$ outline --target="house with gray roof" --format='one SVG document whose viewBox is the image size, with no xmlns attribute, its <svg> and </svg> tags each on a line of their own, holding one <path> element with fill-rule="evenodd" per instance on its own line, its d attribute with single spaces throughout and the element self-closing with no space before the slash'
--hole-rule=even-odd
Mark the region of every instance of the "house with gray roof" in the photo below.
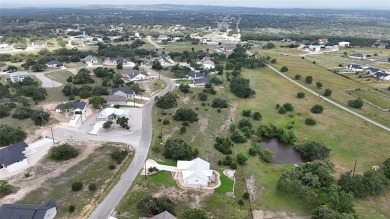
<svg viewBox="0 0 390 219">
<path fill-rule="evenodd" d="M 390 80 L 390 74 L 384 71 L 378 71 L 372 76 L 380 80 Z"/>
<path fill-rule="evenodd" d="M 67 112 L 69 113 L 86 115 L 87 105 L 85 102 L 81 101 L 73 101 L 75 102 L 62 103 L 58 104 L 55 108 L 55 111 L 60 113 L 63 112 Z"/>
<path fill-rule="evenodd" d="M 39 48 L 42 47 L 46 46 L 46 43 L 41 41 L 36 41 L 31 43 L 31 47 Z"/>
<path fill-rule="evenodd" d="M 107 101 L 107 105 L 127 105 L 127 100 L 128 98 L 124 96 L 114 95 L 105 95 L 101 97 L 103 98 Z"/>
<path fill-rule="evenodd" d="M 372 75 L 373 75 L 377 72 L 381 70 L 378 68 L 370 67 L 366 69 L 366 73 Z"/>
<path fill-rule="evenodd" d="M 118 88 L 113 88 L 112 91 L 111 95 L 121 96 L 129 98 L 133 98 L 135 95 L 135 93 L 131 88 L 127 87 L 120 87 Z"/>
<path fill-rule="evenodd" d="M 348 58 L 355 59 L 366 59 L 366 56 L 364 54 L 360 53 L 356 53 L 352 54 L 348 54 Z"/>
<path fill-rule="evenodd" d="M 147 80 L 149 79 L 149 75 L 145 72 L 141 72 L 137 70 L 131 69 L 130 69 L 122 72 L 122 76 L 126 78 L 127 80 L 134 81 Z"/>
<path fill-rule="evenodd" d="M 203 86 L 207 83 L 210 82 L 211 78 L 207 76 L 204 76 L 206 77 L 195 79 L 193 80 L 193 84 L 199 86 Z"/>
<path fill-rule="evenodd" d="M 53 60 L 46 63 L 47 68 L 48 67 L 58 67 L 63 66 L 63 63 L 56 60 Z"/>
<path fill-rule="evenodd" d="M 98 63 L 98 58 L 94 56 L 90 55 L 86 56 L 86 57 L 82 59 L 86 64 L 90 65 Z"/>
<path fill-rule="evenodd" d="M 191 80 L 203 78 L 206 76 L 205 74 L 198 71 L 192 71 L 188 73 L 187 76 L 188 79 Z"/>
<path fill-rule="evenodd" d="M 56 216 L 57 212 L 55 203 L 50 202 L 45 205 L 41 205 L 19 204 L 3 204 L 0 208 L 0 218 L 3 219 L 52 219 Z"/>
<path fill-rule="evenodd" d="M 9 76 L 12 83 L 19 82 L 23 81 L 26 77 L 29 77 L 29 73 L 25 71 L 19 71 L 11 73 L 10 72 Z"/>
<path fill-rule="evenodd" d="M 5 65 L 5 66 L 0 67 L 0 71 L 3 72 L 7 72 L 8 70 L 9 65 Z"/>
<path fill-rule="evenodd" d="M 139 217 L 139 219 L 177 219 L 176 217 L 167 211 L 165 211 L 161 213 L 152 217 Z"/>
<path fill-rule="evenodd" d="M 16 143 L 0 149 L 0 169 L 4 168 L 8 172 L 12 172 L 19 169 L 27 166 L 28 164 L 26 154 L 26 148 L 29 146 L 23 141 L 21 141 Z M 2 218 L 1 215 L 0 213 L 0 218 Z"/>
<path fill-rule="evenodd" d="M 363 67 L 359 65 L 355 64 L 351 64 L 347 66 L 346 65 L 345 69 L 348 70 L 355 72 L 359 72 L 363 71 Z"/>
</svg>

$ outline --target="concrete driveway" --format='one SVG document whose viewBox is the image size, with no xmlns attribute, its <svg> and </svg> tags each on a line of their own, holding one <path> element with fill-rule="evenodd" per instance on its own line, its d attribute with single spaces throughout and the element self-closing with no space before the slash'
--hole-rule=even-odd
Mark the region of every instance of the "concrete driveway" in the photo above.
<svg viewBox="0 0 390 219">
<path fill-rule="evenodd" d="M 31 75 L 33 75 L 39 79 L 42 83 L 42 87 L 49 88 L 55 87 L 59 87 L 63 85 L 62 83 L 55 81 L 45 76 L 45 74 L 57 71 L 61 71 L 59 70 L 53 70 L 55 71 L 47 72 L 41 72 L 31 73 Z"/>
</svg>

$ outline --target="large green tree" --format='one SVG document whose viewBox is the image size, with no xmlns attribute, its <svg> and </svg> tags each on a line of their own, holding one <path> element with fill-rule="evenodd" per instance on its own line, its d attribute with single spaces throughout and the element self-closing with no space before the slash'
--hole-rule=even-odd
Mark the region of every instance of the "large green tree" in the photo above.
<svg viewBox="0 0 390 219">
<path fill-rule="evenodd" d="M 0 124 L 0 146 L 5 146 L 21 141 L 25 139 L 26 137 L 27 136 L 25 132 L 19 128 L 13 128 L 5 124 Z"/>
<path fill-rule="evenodd" d="M 176 138 L 169 138 L 164 145 L 164 149 L 163 154 L 167 159 L 180 160 L 189 160 L 193 158 L 195 154 L 191 147 L 182 139 Z"/>
</svg>

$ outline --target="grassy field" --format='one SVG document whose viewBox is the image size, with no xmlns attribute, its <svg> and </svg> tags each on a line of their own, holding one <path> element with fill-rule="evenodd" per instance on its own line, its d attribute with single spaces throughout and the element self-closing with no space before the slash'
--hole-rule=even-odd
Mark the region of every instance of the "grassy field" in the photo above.
<svg viewBox="0 0 390 219">
<path fill-rule="evenodd" d="M 39 189 L 35 190 L 27 195 L 21 200 L 18 203 L 32 204 L 45 203 L 49 200 L 55 200 L 57 204 L 57 218 L 74 218 L 85 214 L 85 210 L 94 206 L 105 197 L 105 194 L 110 190 L 110 185 L 115 183 L 126 165 L 130 164 L 133 154 L 131 153 L 126 161 L 121 166 L 117 166 L 116 170 L 109 170 L 108 165 L 113 163 L 109 154 L 113 149 L 113 145 L 105 145 L 98 148 L 86 159 L 73 166 L 59 177 L 50 179 L 44 183 Z M 83 183 L 83 190 L 78 192 L 71 191 L 71 187 L 72 183 L 77 181 Z M 93 183 L 97 186 L 97 190 L 94 192 L 88 190 L 88 184 Z M 70 205 L 74 205 L 76 209 L 74 213 L 69 213 L 68 209 Z M 47 160 L 44 162 L 53 162 L 48 160 Z M 103 159 L 107 162 L 102 162 Z"/>
<path fill-rule="evenodd" d="M 234 183 L 233 180 L 229 179 L 228 177 L 223 174 L 223 170 L 219 169 L 216 169 L 220 175 L 220 177 L 221 185 L 213 191 L 222 195 L 228 192 L 232 192 L 233 191 L 233 187 Z"/>
<path fill-rule="evenodd" d="M 355 90 L 351 92 L 351 94 L 357 97 L 359 97 L 367 101 L 380 107 L 384 109 L 390 109 L 390 97 L 385 96 L 382 94 L 376 91 L 372 90 Z"/>
<path fill-rule="evenodd" d="M 50 73 L 46 73 L 45 76 L 49 78 L 58 82 L 66 84 L 69 77 L 73 77 L 74 75 L 71 73 L 67 71 L 63 70 L 64 71 L 58 71 Z"/>
</svg>

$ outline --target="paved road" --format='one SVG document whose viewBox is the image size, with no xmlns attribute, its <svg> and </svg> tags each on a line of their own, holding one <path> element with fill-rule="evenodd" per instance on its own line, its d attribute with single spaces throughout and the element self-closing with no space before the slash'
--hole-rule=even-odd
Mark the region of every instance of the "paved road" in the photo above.
<svg viewBox="0 0 390 219">
<path fill-rule="evenodd" d="M 141 137 L 139 145 L 136 148 L 136 152 L 133 160 L 131 164 L 126 171 L 122 174 L 121 178 L 115 186 L 103 201 L 103 202 L 99 204 L 89 218 L 92 219 L 107 219 L 111 214 L 119 202 L 125 194 L 130 188 L 134 180 L 137 176 L 139 172 L 145 164 L 147 156 L 151 142 L 152 134 L 152 123 L 151 112 L 154 102 L 154 97 L 163 95 L 175 87 L 173 82 L 168 78 L 162 75 L 159 77 L 167 83 L 167 87 L 162 91 L 148 100 L 145 104 L 143 108 L 142 115 L 143 120 L 142 123 Z M 149 72 L 158 75 L 158 73 L 146 67 L 144 68 Z"/>
<path fill-rule="evenodd" d="M 320 95 L 314 91 L 300 84 L 294 80 L 288 77 L 276 69 L 269 65 L 267 66 L 286 79 L 302 88 L 311 93 L 322 98 L 324 100 L 356 116 L 368 122 L 381 128 L 387 130 L 385 131 L 390 131 L 390 128 L 387 127 L 364 116 L 357 113 L 335 102 L 327 98 Z"/>
<path fill-rule="evenodd" d="M 54 72 L 59 71 L 63 71 L 63 69 L 57 69 L 53 70 L 45 72 L 40 72 L 30 73 L 35 76 L 41 81 L 42 81 L 42 87 L 50 88 L 53 87 L 59 87 L 63 85 L 62 83 L 55 81 L 51 79 L 46 76 L 45 75 L 45 74 Z"/>
<path fill-rule="evenodd" d="M 154 42 L 151 38 L 151 36 L 147 36 L 146 38 L 148 42 L 152 44 L 152 45 L 158 49 L 164 48 Z"/>
</svg>

